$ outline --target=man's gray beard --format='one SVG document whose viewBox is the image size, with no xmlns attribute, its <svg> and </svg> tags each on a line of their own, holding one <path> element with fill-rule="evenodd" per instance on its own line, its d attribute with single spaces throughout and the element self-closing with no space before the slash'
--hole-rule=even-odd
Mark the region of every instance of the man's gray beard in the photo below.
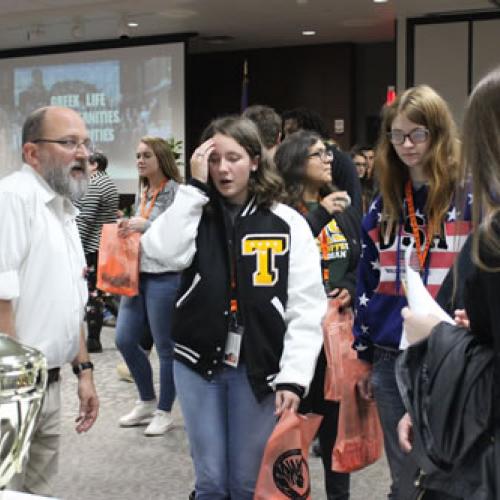
<svg viewBox="0 0 500 500">
<path fill-rule="evenodd" d="M 41 164 L 42 170 L 41 174 L 49 186 L 57 193 L 64 197 L 66 197 L 73 201 L 76 201 L 86 194 L 88 186 L 88 172 L 86 166 L 84 166 L 87 175 L 76 178 L 71 175 L 72 168 L 77 162 L 73 162 L 68 165 L 54 164 L 54 161 L 45 161 L 45 159 L 41 159 Z"/>
</svg>

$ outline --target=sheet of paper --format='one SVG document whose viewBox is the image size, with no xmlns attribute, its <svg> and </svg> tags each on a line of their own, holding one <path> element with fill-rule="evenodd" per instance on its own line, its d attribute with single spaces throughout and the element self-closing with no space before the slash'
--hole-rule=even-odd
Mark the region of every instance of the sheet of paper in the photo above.
<svg viewBox="0 0 500 500">
<path fill-rule="evenodd" d="M 409 307 L 413 312 L 420 314 L 431 314 L 437 317 L 441 320 L 449 323 L 454 324 L 453 320 L 439 305 L 433 298 L 426 288 L 418 272 L 412 269 L 409 264 L 409 256 L 407 254 L 405 266 L 405 287 L 406 295 Z M 406 349 L 409 345 L 404 327 L 400 343 L 400 349 Z"/>
</svg>

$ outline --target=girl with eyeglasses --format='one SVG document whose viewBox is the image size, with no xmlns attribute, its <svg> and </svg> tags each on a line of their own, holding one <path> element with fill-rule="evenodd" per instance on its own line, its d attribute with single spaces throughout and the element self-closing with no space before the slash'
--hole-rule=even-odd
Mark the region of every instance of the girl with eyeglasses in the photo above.
<svg viewBox="0 0 500 500">
<path fill-rule="evenodd" d="M 330 297 L 339 299 L 343 307 L 349 307 L 355 294 L 356 270 L 360 254 L 359 234 L 361 219 L 358 209 L 350 205 L 350 199 L 346 191 L 339 191 L 332 185 L 332 171 L 331 164 L 333 156 L 319 136 L 313 132 L 304 130 L 288 135 L 276 152 L 275 159 L 276 167 L 284 179 L 286 193 L 285 202 L 304 215 L 317 241 L 319 257 L 322 265 L 322 277 L 325 290 Z M 309 394 L 300 407 L 302 413 L 314 412 L 324 416 L 318 433 L 324 472 L 326 493 L 329 500 L 349 500 L 349 475 L 332 471 L 332 451 L 337 435 L 339 403 L 325 400 L 324 394 L 326 359 L 323 349 L 318 359 L 315 373 Z"/>
<path fill-rule="evenodd" d="M 362 225 L 363 254 L 360 262 L 356 294 L 355 345 L 359 357 L 372 365 L 372 375 L 358 385 L 361 395 L 376 400 L 384 434 L 385 448 L 390 468 L 392 481 L 390 498 L 398 498 L 399 478 L 403 456 L 398 444 L 397 425 L 405 411 L 396 383 L 394 368 L 399 353 L 402 334 L 401 310 L 407 304 L 402 283 L 404 276 L 404 257 L 409 247 L 416 256 L 417 266 L 423 281 L 430 293 L 435 296 L 448 270 L 452 265 L 470 230 L 469 222 L 458 221 L 459 210 L 453 203 L 458 170 L 458 143 L 455 126 L 448 105 L 431 87 L 420 85 L 407 90 L 390 105 L 384 109 L 380 135 L 375 158 L 375 167 L 380 183 L 380 194 L 372 203 Z"/>
</svg>

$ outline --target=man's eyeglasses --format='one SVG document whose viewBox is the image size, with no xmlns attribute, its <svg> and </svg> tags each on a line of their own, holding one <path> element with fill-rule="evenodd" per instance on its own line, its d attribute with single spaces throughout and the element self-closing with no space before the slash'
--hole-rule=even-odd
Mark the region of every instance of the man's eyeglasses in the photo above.
<svg viewBox="0 0 500 500">
<path fill-rule="evenodd" d="M 415 128 L 407 134 L 400 130 L 395 129 L 387 133 L 388 137 L 390 141 L 393 145 L 403 145 L 407 138 L 409 138 L 412 144 L 420 144 L 426 142 L 429 135 L 429 130 L 425 128 Z"/>
<path fill-rule="evenodd" d="M 308 155 L 309 158 L 315 157 L 315 156 L 319 157 L 321 161 L 325 162 L 329 162 L 333 160 L 333 154 L 332 150 L 322 149 Z"/>
<path fill-rule="evenodd" d="M 34 144 L 41 143 L 53 143 L 61 145 L 65 149 L 69 152 L 75 153 L 80 146 L 83 146 L 90 155 L 95 151 L 94 145 L 90 139 L 85 140 L 80 142 L 74 139 L 52 139 L 40 138 L 32 141 Z"/>
<path fill-rule="evenodd" d="M 355 162 L 355 166 L 358 167 L 366 168 L 367 166 L 367 164 L 365 163 L 359 162 Z"/>
</svg>

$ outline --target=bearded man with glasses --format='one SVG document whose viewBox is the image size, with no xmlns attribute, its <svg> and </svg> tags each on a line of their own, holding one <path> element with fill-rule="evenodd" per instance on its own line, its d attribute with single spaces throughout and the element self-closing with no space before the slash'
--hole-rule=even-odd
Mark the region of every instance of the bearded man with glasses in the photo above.
<svg viewBox="0 0 500 500">
<path fill-rule="evenodd" d="M 89 359 L 82 324 L 87 295 L 84 272 L 86 264 L 75 220 L 77 211 L 71 202 L 84 194 L 88 183 L 88 157 L 92 147 L 85 124 L 79 114 L 69 108 L 45 107 L 30 113 L 24 124 L 22 134 L 22 169 L 0 180 L 0 212 L 2 216 L 0 227 L 0 332 L 13 336 L 23 343 L 35 347 L 46 356 L 49 370 L 48 384 L 40 417 L 37 422 L 28 457 L 21 474 L 16 475 L 8 488 L 52 497 L 51 481 L 56 473 L 60 435 L 60 393 L 59 370 L 64 363 L 70 362 L 78 379 L 78 394 L 80 405 L 75 428 L 78 433 L 88 431 L 97 417 L 99 404 L 92 376 L 93 366 Z"/>
</svg>

